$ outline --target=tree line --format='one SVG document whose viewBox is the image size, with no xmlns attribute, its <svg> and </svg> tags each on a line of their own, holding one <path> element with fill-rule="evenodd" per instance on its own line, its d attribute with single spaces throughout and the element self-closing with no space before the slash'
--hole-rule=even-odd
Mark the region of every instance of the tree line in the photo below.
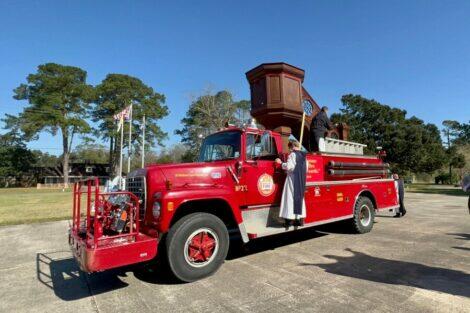
<svg viewBox="0 0 470 313">
<path fill-rule="evenodd" d="M 341 98 L 342 106 L 339 113 L 333 114 L 330 119 L 334 122 L 346 122 L 350 127 L 350 136 L 348 140 L 366 144 L 366 154 L 376 154 L 377 147 L 384 149 L 387 153 L 386 161 L 390 163 L 393 171 L 403 175 L 408 175 L 414 173 L 426 173 L 431 174 L 448 166 L 450 171 L 443 176 L 446 183 L 454 182 L 459 178 L 452 174 L 452 168 L 463 169 L 466 165 L 466 159 L 462 151 L 470 150 L 470 124 L 453 121 L 444 121 L 442 133 L 447 140 L 444 146 L 438 126 L 428 123 L 414 116 L 408 118 L 406 110 L 391 107 L 372 99 L 368 99 L 358 95 L 347 94 Z M 246 120 L 240 117 L 239 110 L 249 112 L 250 102 L 246 101 L 233 102 L 229 93 L 221 92 L 212 95 L 201 96 L 191 103 L 185 117 L 181 120 L 182 128 L 176 132 L 189 149 L 186 154 L 186 160 L 194 160 L 204 136 L 215 131 L 231 121 L 235 123 Z"/>
<path fill-rule="evenodd" d="M 77 67 L 50 63 L 39 65 L 36 72 L 27 76 L 25 82 L 13 90 L 13 99 L 26 100 L 28 104 L 19 115 L 5 115 L 4 122 L 8 132 L 0 137 L 0 176 L 17 176 L 28 171 L 31 166 L 49 166 L 62 163 L 64 181 L 68 182 L 68 170 L 70 159 L 90 161 L 109 164 L 112 176 L 117 174 L 120 148 L 119 136 L 113 116 L 133 103 L 133 126 L 132 141 L 135 146 L 133 151 L 140 151 L 141 139 L 141 117 L 146 116 L 146 158 L 149 163 L 188 162 L 196 160 L 203 138 L 230 123 L 241 124 L 249 119 L 250 102 L 246 100 L 236 101 L 231 92 L 224 90 L 218 91 L 206 90 L 192 99 L 186 114 L 181 121 L 181 127 L 174 132 L 181 137 L 181 144 L 163 148 L 160 153 L 152 152 L 149 148 L 162 145 L 169 135 L 159 127 L 158 122 L 170 113 L 165 103 L 165 96 L 135 77 L 123 74 L 109 74 L 96 86 L 88 85 L 86 71 Z M 391 163 L 393 170 L 401 174 L 416 173 L 432 173 L 448 165 L 449 174 L 452 179 L 452 168 L 465 168 L 466 162 L 462 147 L 470 147 L 470 124 L 445 120 L 443 124 L 444 145 L 437 126 L 423 121 L 416 117 L 407 117 L 407 112 L 358 95 L 349 94 L 341 97 L 342 107 L 339 112 L 331 116 L 332 122 L 345 122 L 351 127 L 350 140 L 366 144 L 366 152 L 374 154 L 378 145 L 387 151 L 387 162 Z M 59 157 L 38 151 L 32 151 L 26 148 L 25 142 L 36 140 L 43 131 L 62 138 L 62 153 Z M 132 168 L 141 167 L 137 153 L 131 161 Z M 78 136 L 81 143 L 71 149 Z M 124 127 L 126 139 L 128 135 L 128 127 Z M 96 139 L 100 139 L 105 145 L 98 143 Z"/>
<path fill-rule="evenodd" d="M 68 182 L 69 165 L 71 157 L 81 160 L 102 161 L 104 157 L 110 166 L 112 176 L 117 175 L 120 149 L 120 139 L 114 116 L 132 103 L 133 111 L 132 143 L 135 151 L 140 151 L 142 136 L 141 120 L 145 114 L 146 120 L 146 157 L 149 162 L 190 161 L 195 159 L 197 147 L 193 142 L 200 141 L 198 135 L 200 130 L 211 131 L 218 129 L 232 119 L 227 116 L 248 116 L 249 101 L 234 101 L 232 94 L 225 90 L 213 93 L 209 89 L 192 101 L 185 121 L 188 126 L 175 132 L 182 136 L 184 145 L 168 147 L 157 154 L 149 150 L 157 145 L 164 147 L 164 140 L 168 138 L 168 134 L 160 128 L 158 122 L 170 113 L 165 103 L 165 96 L 144 83 L 138 78 L 123 74 L 108 74 L 102 82 L 94 86 L 87 83 L 87 72 L 79 67 L 50 63 L 38 65 L 36 72 L 27 76 L 26 81 L 13 90 L 13 98 L 17 100 L 26 100 L 28 104 L 19 115 L 5 114 L 3 121 L 8 132 L 0 137 L 0 176 L 18 176 L 27 172 L 31 167 L 61 162 L 64 182 Z M 26 148 L 25 142 L 37 140 L 41 132 L 46 132 L 54 136 L 60 136 L 62 144 L 62 152 L 60 157 L 37 151 L 31 151 Z M 75 153 L 71 150 L 78 137 L 82 143 L 76 147 Z M 189 125 L 192 120 L 200 125 L 195 128 Z M 99 139 L 107 144 L 107 148 L 95 141 Z M 127 122 L 124 131 L 124 137 L 128 138 Z M 137 160 L 132 160 L 133 168 L 137 167 Z M 124 140 L 123 149 L 127 148 L 128 142 Z M 169 155 L 178 155 L 177 160 Z"/>
<path fill-rule="evenodd" d="M 339 113 L 333 114 L 331 118 L 333 122 L 346 122 L 350 127 L 350 140 L 367 144 L 366 153 L 373 153 L 377 147 L 382 147 L 387 153 L 386 161 L 390 163 L 393 171 L 403 175 L 414 173 L 432 173 L 442 169 L 445 165 L 450 167 L 448 180 L 452 180 L 452 167 L 462 169 L 466 166 L 465 156 L 459 151 L 470 145 L 470 124 L 444 120 L 442 133 L 447 140 L 446 145 L 443 144 L 438 127 L 433 124 L 425 122 L 414 116 L 408 118 L 406 110 L 395 108 L 382 104 L 375 100 L 365 98 L 359 95 L 348 94 L 341 97 L 342 107 Z"/>
<path fill-rule="evenodd" d="M 150 147 L 158 144 L 162 144 L 167 135 L 158 125 L 158 121 L 169 114 L 168 108 L 165 104 L 165 97 L 145 84 L 138 78 L 123 74 L 108 74 L 100 84 L 93 86 L 87 83 L 87 72 L 81 68 L 53 63 L 39 65 L 36 72 L 27 76 L 26 82 L 18 86 L 14 91 L 13 98 L 17 100 L 27 100 L 28 104 L 19 115 L 11 115 L 7 114 L 3 120 L 8 133 L 2 136 L 3 140 L 13 140 L 10 144 L 20 148 L 19 142 L 36 140 L 41 132 L 47 132 L 54 136 L 59 134 L 62 144 L 62 152 L 61 159 L 64 181 L 68 183 L 69 162 L 73 144 L 77 137 L 87 140 L 98 138 L 108 143 L 109 163 L 114 173 L 116 173 L 119 148 L 118 134 L 113 115 L 121 111 L 132 103 L 133 107 L 133 142 L 137 147 L 141 142 L 141 134 L 140 121 L 144 114 L 148 123 L 146 131 L 146 141 Z"/>
</svg>

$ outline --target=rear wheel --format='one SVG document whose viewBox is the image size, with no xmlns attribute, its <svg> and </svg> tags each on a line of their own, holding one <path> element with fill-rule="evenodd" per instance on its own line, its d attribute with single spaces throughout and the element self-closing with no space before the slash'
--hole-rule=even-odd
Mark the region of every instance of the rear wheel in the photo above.
<svg viewBox="0 0 470 313">
<path fill-rule="evenodd" d="M 229 244 L 229 238 L 227 229 L 224 223 L 219 218 L 214 215 L 206 213 L 194 213 L 184 217 L 178 221 L 171 227 L 166 240 L 166 246 L 168 263 L 173 274 L 180 280 L 186 282 L 191 282 L 211 275 L 217 271 L 227 256 Z"/>
<path fill-rule="evenodd" d="M 371 231 L 373 227 L 375 215 L 375 209 L 373 204 L 369 197 L 360 196 L 357 201 L 354 208 L 354 214 L 352 222 L 353 229 L 358 233 L 366 233 Z"/>
</svg>

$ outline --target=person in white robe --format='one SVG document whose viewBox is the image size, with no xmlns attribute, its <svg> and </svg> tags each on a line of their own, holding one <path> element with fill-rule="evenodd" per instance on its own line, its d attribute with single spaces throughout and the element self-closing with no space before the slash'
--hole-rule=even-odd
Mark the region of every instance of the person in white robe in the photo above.
<svg viewBox="0 0 470 313">
<path fill-rule="evenodd" d="M 282 169 L 285 170 L 287 175 L 283 190 L 280 208 L 280 217 L 285 219 L 285 226 L 288 227 L 293 224 L 296 226 L 303 226 L 303 220 L 306 216 L 306 208 L 304 194 L 305 185 L 301 186 L 302 198 L 301 206 L 302 206 L 300 214 L 295 214 L 295 203 L 294 198 L 295 192 L 294 188 L 295 184 L 295 175 L 299 175 L 299 168 L 296 174 L 297 157 L 302 158 L 303 163 L 305 163 L 304 171 L 304 185 L 307 169 L 308 171 L 308 163 L 303 152 L 300 151 L 300 144 L 296 141 L 290 141 L 289 144 L 290 153 L 288 157 L 287 162 L 283 163 L 280 159 L 276 159 L 276 162 L 281 165 Z"/>
</svg>

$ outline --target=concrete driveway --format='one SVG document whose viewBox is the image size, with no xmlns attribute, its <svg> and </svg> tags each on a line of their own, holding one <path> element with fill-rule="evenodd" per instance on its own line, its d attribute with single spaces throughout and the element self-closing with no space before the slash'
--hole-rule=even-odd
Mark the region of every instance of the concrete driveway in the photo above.
<svg viewBox="0 0 470 313">
<path fill-rule="evenodd" d="M 470 312 L 470 216 L 466 208 L 467 197 L 415 194 L 407 194 L 408 213 L 405 218 L 395 219 L 383 214 L 377 218 L 373 231 L 365 235 L 355 235 L 342 232 L 342 227 L 337 225 L 261 239 L 242 249 L 231 249 L 229 258 L 215 276 L 192 284 L 177 284 L 152 266 L 136 266 L 90 275 L 80 273 L 68 249 L 66 238 L 67 222 L 0 227 L 0 312 L 258 312 L 461 312 Z"/>
</svg>

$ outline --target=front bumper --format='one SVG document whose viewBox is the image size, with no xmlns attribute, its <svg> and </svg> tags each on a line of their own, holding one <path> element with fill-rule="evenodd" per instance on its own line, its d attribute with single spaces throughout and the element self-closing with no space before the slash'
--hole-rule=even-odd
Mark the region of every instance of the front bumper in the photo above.
<svg viewBox="0 0 470 313">
<path fill-rule="evenodd" d="M 70 231 L 69 236 L 69 244 L 73 254 L 81 269 L 86 272 L 97 272 L 132 264 L 148 261 L 154 258 L 157 254 L 158 240 L 154 238 L 141 233 L 132 237 L 132 242 L 127 238 L 117 240 L 115 239 L 98 245 L 94 244 L 89 240 L 87 241 Z"/>
</svg>

